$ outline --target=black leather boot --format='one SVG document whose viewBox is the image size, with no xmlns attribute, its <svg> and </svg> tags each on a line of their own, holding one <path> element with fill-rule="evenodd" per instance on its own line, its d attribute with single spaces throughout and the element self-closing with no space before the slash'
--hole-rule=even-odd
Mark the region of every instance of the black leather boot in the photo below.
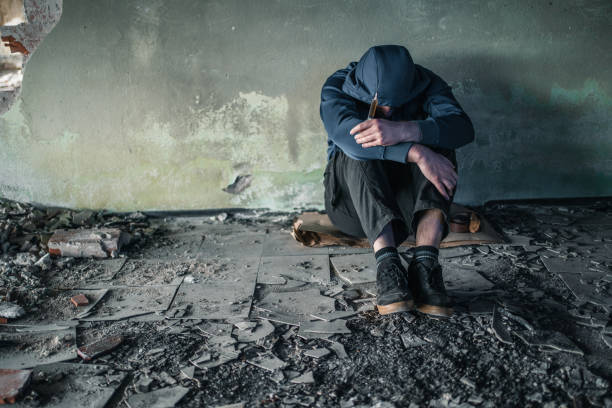
<svg viewBox="0 0 612 408">
<path fill-rule="evenodd" d="M 414 301 L 408 285 L 407 273 L 401 262 L 400 258 L 396 257 L 391 259 L 385 259 L 377 266 L 377 306 L 378 310 L 381 315 L 412 310 L 414 306 Z"/>
<path fill-rule="evenodd" d="M 409 286 L 413 293 L 417 310 L 423 313 L 437 316 L 448 317 L 452 315 L 453 311 L 444 285 L 441 265 L 436 261 L 424 260 L 426 261 L 417 261 L 413 258 L 409 266 Z"/>
</svg>

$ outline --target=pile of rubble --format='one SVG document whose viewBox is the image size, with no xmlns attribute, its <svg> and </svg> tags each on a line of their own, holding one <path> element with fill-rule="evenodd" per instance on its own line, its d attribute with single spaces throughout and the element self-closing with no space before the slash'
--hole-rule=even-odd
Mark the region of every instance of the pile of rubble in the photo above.
<svg viewBox="0 0 612 408">
<path fill-rule="evenodd" d="M 595 200 L 587 205 L 553 206 L 526 204 L 497 204 L 478 209 L 499 227 L 508 240 L 505 244 L 466 246 L 440 250 L 446 284 L 455 305 L 455 313 L 450 319 L 437 319 L 415 313 L 381 316 L 375 311 L 375 263 L 370 249 L 345 247 L 304 248 L 289 235 L 293 214 L 246 211 L 190 216 L 151 217 L 138 213 L 125 215 L 36 208 L 16 203 L 3 203 L 0 218 L 9 244 L 0 258 L 1 297 L 0 314 L 11 315 L 0 327 L 0 398 L 27 406 L 47 406 L 75 400 L 109 406 L 296 406 L 389 407 L 601 406 L 612 406 L 609 381 L 612 377 L 610 306 L 612 273 L 612 202 Z M 82 231 L 102 233 L 113 228 L 130 235 L 130 242 L 119 251 L 100 251 L 101 259 L 48 255 L 50 237 L 58 228 L 74 232 L 72 242 L 92 242 Z M 402 247 L 403 262 L 409 263 L 412 251 Z"/>
</svg>

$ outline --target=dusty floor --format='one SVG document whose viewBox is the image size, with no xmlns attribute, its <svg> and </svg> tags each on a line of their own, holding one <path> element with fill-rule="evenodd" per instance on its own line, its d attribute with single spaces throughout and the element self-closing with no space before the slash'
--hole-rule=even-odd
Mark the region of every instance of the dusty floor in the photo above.
<svg viewBox="0 0 612 408">
<path fill-rule="evenodd" d="M 612 378 L 612 328 L 610 321 L 612 266 L 612 201 L 595 200 L 577 205 L 495 204 L 479 209 L 507 236 L 509 244 L 470 246 L 440 251 L 447 285 L 457 308 L 451 319 L 433 319 L 415 312 L 383 317 L 374 312 L 373 256 L 369 250 L 345 248 L 306 248 L 294 242 L 288 231 L 294 214 L 264 213 L 254 211 L 165 218 L 133 214 L 121 217 L 112 214 L 40 209 L 6 201 L 0 204 L 0 299 L 22 307 L 26 314 L 0 326 L 0 368 L 34 368 L 32 380 L 17 406 L 79 406 L 87 403 L 113 407 L 178 406 L 288 406 L 394 407 L 612 406 L 609 382 Z M 44 259 L 46 241 L 55 228 L 116 226 L 132 234 L 134 240 L 118 259 L 100 260 L 64 258 Z M 126 340 L 111 352 L 84 363 L 75 349 L 110 335 L 122 335 Z M 81 293 L 87 296 L 91 305 L 77 308 L 70 303 L 70 297 Z"/>
</svg>

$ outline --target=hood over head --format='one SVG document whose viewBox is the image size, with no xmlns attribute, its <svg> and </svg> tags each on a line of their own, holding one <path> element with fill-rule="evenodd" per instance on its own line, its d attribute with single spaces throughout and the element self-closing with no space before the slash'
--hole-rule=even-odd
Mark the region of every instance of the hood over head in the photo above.
<svg viewBox="0 0 612 408">
<path fill-rule="evenodd" d="M 364 54 L 347 75 L 342 88 L 343 92 L 367 104 L 371 102 L 376 92 L 378 92 L 378 105 L 398 107 L 411 101 L 429 85 L 430 80 L 428 76 L 415 65 L 408 51 L 405 47 L 397 45 L 383 45 L 371 47 Z"/>
</svg>

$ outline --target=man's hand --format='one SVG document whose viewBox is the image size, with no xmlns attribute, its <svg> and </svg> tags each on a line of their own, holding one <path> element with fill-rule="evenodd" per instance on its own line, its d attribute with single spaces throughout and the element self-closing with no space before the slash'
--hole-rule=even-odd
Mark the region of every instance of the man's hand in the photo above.
<svg viewBox="0 0 612 408">
<path fill-rule="evenodd" d="M 419 142 L 421 139 L 420 129 L 417 122 L 409 121 L 393 121 L 382 119 L 371 119 L 363 122 L 351 129 L 350 134 L 354 136 L 357 143 L 361 144 L 364 148 L 381 145 L 382 146 L 388 146 L 403 142 Z"/>
<path fill-rule="evenodd" d="M 416 144 L 409 149 L 407 161 L 416 163 L 425 177 L 431 182 L 446 200 L 450 200 L 450 197 L 454 194 L 453 191 L 457 183 L 458 176 L 455 170 L 453 163 L 443 155 L 435 152 L 424 145 Z"/>
</svg>

